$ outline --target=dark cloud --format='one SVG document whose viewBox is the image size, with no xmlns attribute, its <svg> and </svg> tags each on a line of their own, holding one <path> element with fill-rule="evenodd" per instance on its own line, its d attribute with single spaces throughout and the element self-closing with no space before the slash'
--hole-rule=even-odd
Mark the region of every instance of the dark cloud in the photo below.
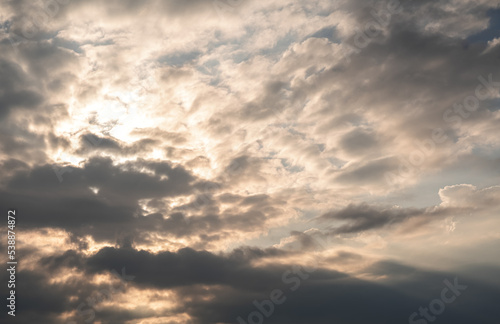
<svg viewBox="0 0 500 324">
<path fill-rule="evenodd" d="M 116 242 L 120 245 L 124 245 L 123 238 L 133 239 L 127 245 L 146 242 L 154 244 L 154 234 L 167 234 L 176 237 L 190 236 L 196 237 L 203 242 L 217 241 L 229 235 L 229 231 L 254 231 L 263 228 L 267 221 L 279 213 L 278 207 L 285 203 L 280 200 L 273 200 L 268 196 L 264 195 L 241 197 L 233 202 L 235 208 L 223 211 L 218 208 L 221 203 L 228 203 L 227 194 L 217 196 L 219 192 L 223 193 L 224 186 L 216 183 L 199 180 L 183 167 L 165 161 L 161 162 L 139 159 L 115 165 L 110 158 L 93 157 L 80 167 L 48 166 L 40 166 L 29 170 L 25 168 L 13 174 L 3 190 L 0 200 L 4 205 L 21 206 L 24 216 L 22 222 L 26 228 L 40 228 L 51 227 L 64 229 L 80 237 L 91 234 L 96 240 Z M 164 199 L 179 197 L 194 197 L 191 202 L 174 208 L 166 207 Z M 138 202 L 147 199 L 146 208 L 153 208 L 160 211 L 149 215 Z M 243 170 L 248 166 L 241 162 Z"/>
<path fill-rule="evenodd" d="M 377 142 L 376 137 L 373 133 L 365 131 L 360 129 L 357 129 L 343 136 L 340 143 L 341 147 L 345 150 L 350 153 L 356 154 L 363 151 L 366 155 L 366 151 L 376 148 Z"/>
<path fill-rule="evenodd" d="M 142 213 L 138 203 L 139 199 L 170 197 L 189 194 L 194 190 L 192 186 L 197 179 L 180 166 L 174 166 L 167 162 L 152 162 L 139 160 L 119 166 L 114 165 L 109 158 L 93 158 L 80 168 L 60 168 L 47 165 L 35 168 L 29 171 L 22 171 L 13 176 L 2 193 L 2 205 L 15 205 L 23 209 L 23 221 L 26 227 L 53 227 L 62 228 L 80 234 L 89 233 L 101 239 L 113 238 L 118 230 L 133 233 L 150 225 L 159 226 L 161 222 L 155 222 L 153 218 L 138 218 Z M 99 195 L 94 194 L 90 188 L 99 188 Z M 139 171 L 144 168 L 149 170 L 153 174 Z M 97 223 L 102 225 L 92 230 Z M 135 229 L 138 223 L 144 224 Z M 160 176 L 166 177 L 160 180 Z"/>
<path fill-rule="evenodd" d="M 160 142 L 154 139 L 144 138 L 130 144 L 122 143 L 118 140 L 111 137 L 98 136 L 91 133 L 87 133 L 80 136 L 80 146 L 75 153 L 79 155 L 86 156 L 94 153 L 105 152 L 112 153 L 116 155 L 131 156 L 135 156 L 150 152 L 157 148 Z"/>
<path fill-rule="evenodd" d="M 0 119 L 7 117 L 11 109 L 15 108 L 34 109 L 42 103 L 44 99 L 42 95 L 30 86 L 30 83 L 33 83 L 28 76 L 18 64 L 4 59 L 0 59 Z"/>
<path fill-rule="evenodd" d="M 100 308 L 98 320 L 104 323 L 131 323 L 187 315 L 186 324 L 232 323 L 256 310 L 253 301 L 267 299 L 272 289 L 281 289 L 287 299 L 266 322 L 294 324 L 311 323 L 407 323 L 410 315 L 440 296 L 444 280 L 458 280 L 469 287 L 437 320 L 443 323 L 496 323 L 500 287 L 495 257 L 498 235 L 494 232 L 500 189 L 490 184 L 498 178 L 498 95 L 492 91 L 475 112 L 450 124 L 442 114 L 475 93 L 479 76 L 496 75 L 500 46 L 493 46 L 498 33 L 498 3 L 490 0 L 466 1 L 401 1 L 402 11 L 392 16 L 380 33 L 347 60 L 338 58 L 346 44 L 353 46 L 356 35 L 387 3 L 373 0 L 276 2 L 192 0 L 180 1 L 58 1 L 57 13 L 38 26 L 30 39 L 21 37 L 31 19 L 44 15 L 41 1 L 3 1 L 0 22 L 0 206 L 15 206 L 19 211 L 18 323 L 62 323 L 64 315 L 73 316 L 79 304 L 117 282 L 103 282 L 102 277 L 122 268 L 135 277 L 127 292 L 150 298 L 135 308 L 115 302 Z M 408 238 L 426 224 L 469 212 L 479 224 L 464 237 L 448 236 L 441 247 L 443 260 L 456 259 L 478 264 L 466 267 L 430 264 L 424 253 L 409 255 L 404 241 L 393 259 L 384 256 L 384 250 L 365 253 L 351 237 L 367 231 L 394 232 Z M 402 176 L 401 186 L 421 185 L 411 193 L 445 181 L 442 169 L 478 181 L 448 183 L 434 190 L 442 205 L 425 208 L 388 206 L 384 194 L 400 189 L 387 185 L 387 171 L 401 175 L 402 162 L 440 127 L 447 138 L 446 144 L 435 148 L 414 171 Z M 295 272 L 316 254 L 322 254 L 322 267 L 302 278 Z M 177 303 L 165 312 L 143 304 L 161 302 L 167 292 Z M 121 125 L 125 107 L 128 117 L 137 116 L 134 127 L 115 133 L 109 130 Z M 230 14 L 220 18 L 214 5 L 223 3 Z M 54 231 L 65 237 L 64 245 L 51 244 Z M 240 246 L 237 240 L 255 240 L 259 247 Z M 464 249 L 447 255 L 454 243 Z M 0 275 L 3 288 L 8 277 L 4 270 Z M 12 321 L 4 312 L 0 316 L 2 322 Z M 335 238 L 334 245 L 325 244 L 326 237 Z M 124 140 L 120 135 L 134 136 L 134 141 Z M 136 68 L 158 73 L 137 73 Z M 8 37 L 16 35 L 13 48 Z M 312 224 L 320 228 L 303 231 Z"/>
<path fill-rule="evenodd" d="M 268 319 L 274 323 L 302 323 L 310 321 L 317 323 L 330 323 L 334 322 L 345 323 L 398 323 L 407 322 L 411 314 L 418 311 L 419 307 L 427 307 L 434 298 L 440 298 L 440 292 L 444 287 L 443 280 L 447 278 L 453 282 L 454 274 L 424 272 L 419 276 L 410 276 L 394 285 L 376 284 L 350 278 L 342 278 L 331 281 L 316 280 L 313 273 L 310 279 L 302 281 L 302 286 L 294 293 L 281 286 L 273 286 L 283 290 L 287 299 L 283 305 L 275 305 L 275 313 Z M 238 316 L 245 317 L 257 309 L 253 305 L 254 300 L 261 301 L 269 298 L 269 292 L 255 295 L 239 294 L 228 292 L 218 294 L 219 298 L 213 301 L 205 302 L 201 300 L 190 301 L 185 309 L 191 311 L 197 318 L 196 323 L 234 322 Z M 496 288 L 490 287 L 480 282 L 470 280 L 466 277 L 460 277 L 460 283 L 466 283 L 475 289 L 468 288 L 453 304 L 447 305 L 444 313 L 439 317 L 439 321 L 447 322 L 467 323 L 474 318 L 473 312 L 479 312 L 484 321 L 490 323 L 492 318 L 498 314 L 492 298 L 499 295 Z M 483 303 L 481 296 L 487 296 L 488 300 Z M 185 295 L 192 295 L 194 291 L 187 291 Z M 387 277 L 392 277 L 390 273 L 386 273 Z M 433 283 L 428 285 L 422 283 Z"/>
<path fill-rule="evenodd" d="M 293 269 L 293 265 L 276 267 L 253 267 L 248 263 L 252 258 L 265 256 L 270 257 L 282 255 L 282 252 L 257 250 L 252 248 L 238 249 L 224 256 L 184 248 L 176 253 L 162 252 L 156 254 L 130 249 L 104 248 L 89 258 L 77 257 L 74 251 L 68 251 L 61 256 L 48 258 L 43 261 L 43 266 L 74 267 L 75 258 L 84 263 L 88 273 L 105 272 L 125 266 L 127 273 L 136 277 L 128 284 L 139 289 L 169 290 L 175 292 L 181 304 L 173 310 L 176 314 L 187 313 L 192 317 L 194 323 L 233 323 L 240 316 L 246 319 L 247 315 L 256 310 L 253 302 L 268 299 L 272 289 L 280 289 L 286 298 L 283 304 L 275 306 L 275 310 L 270 319 L 276 323 L 301 323 L 312 320 L 316 323 L 353 322 L 363 323 L 373 321 L 388 323 L 406 322 L 412 313 L 417 312 L 420 306 L 427 307 L 435 298 L 439 299 L 446 280 L 468 286 L 453 303 L 446 305 L 446 311 L 439 317 L 442 322 L 467 323 L 475 317 L 480 318 L 486 323 L 494 323 L 488 320 L 499 314 L 494 302 L 499 296 L 498 288 L 487 284 L 483 281 L 458 273 L 432 272 L 391 261 L 382 261 L 367 267 L 363 273 L 384 278 L 376 283 L 355 279 L 340 273 L 318 269 L 302 279 L 297 274 L 285 277 L 296 280 L 286 282 L 281 280 L 286 270 Z M 117 324 L 133 318 L 140 318 L 138 313 L 131 311 L 113 319 Z M 26 311 L 46 313 L 52 308 L 37 308 L 30 304 Z M 80 290 L 80 294 L 91 294 L 98 286 Z M 492 274 L 491 269 L 476 267 L 475 271 Z M 61 298 L 68 298 L 68 292 L 59 291 Z M 114 312 L 101 314 L 103 319 Z M 215 293 L 217 298 L 206 298 Z M 53 290 L 57 285 L 48 286 Z M 302 275 L 307 274 L 302 267 Z M 69 305 L 67 301 L 58 303 Z"/>
<path fill-rule="evenodd" d="M 330 222 L 334 221 L 346 223 L 346 224 L 337 226 L 332 229 L 332 233 L 337 234 L 344 234 L 355 233 L 383 227 L 399 223 L 406 221 L 412 217 L 423 216 L 428 217 L 425 210 L 412 208 L 383 207 L 371 206 L 366 204 L 356 205 L 351 204 L 345 208 L 340 210 L 326 213 L 320 216 L 317 220 Z"/>
<path fill-rule="evenodd" d="M 336 180 L 349 185 L 359 185 L 382 184 L 386 184 L 386 173 L 391 171 L 398 172 L 401 163 L 394 158 L 380 158 L 382 159 L 364 161 L 357 163 L 350 164 L 344 168 L 339 172 L 338 171 L 334 172 Z"/>
</svg>

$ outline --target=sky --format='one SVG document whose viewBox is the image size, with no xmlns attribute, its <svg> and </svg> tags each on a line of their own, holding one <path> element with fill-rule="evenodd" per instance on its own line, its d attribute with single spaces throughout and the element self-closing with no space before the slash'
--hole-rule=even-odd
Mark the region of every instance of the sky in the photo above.
<svg viewBox="0 0 500 324">
<path fill-rule="evenodd" d="M 500 3 L 496 0 L 141 0 L 0 0 L 0 203 L 3 222 L 0 245 L 2 265 L 8 270 L 8 209 L 16 209 L 15 246 L 16 255 L 15 317 L 5 305 L 0 315 L 1 323 L 110 324 L 294 324 L 499 323 L 500 272 Z M 0 271 L 2 298 L 10 297 L 9 271 Z"/>
</svg>

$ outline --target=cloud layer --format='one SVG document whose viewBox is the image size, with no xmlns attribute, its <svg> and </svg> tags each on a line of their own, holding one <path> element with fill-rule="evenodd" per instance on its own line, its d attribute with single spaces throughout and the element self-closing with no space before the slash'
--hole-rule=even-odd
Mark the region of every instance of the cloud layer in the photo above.
<svg viewBox="0 0 500 324">
<path fill-rule="evenodd" d="M 180 323 L 191 324 L 226 323 L 400 323 L 408 321 L 432 322 L 418 307 L 428 307 L 455 278 L 469 287 L 437 317 L 444 323 L 494 323 L 499 316 L 494 303 L 500 295 L 498 242 L 500 136 L 499 6 L 497 1 L 268 0 L 108 1 L 0 1 L 0 206 L 18 209 L 18 323 Z M 283 303 L 273 303 L 271 315 L 266 316 L 273 295 Z M 1 320 L 13 321 L 4 311 Z"/>
</svg>

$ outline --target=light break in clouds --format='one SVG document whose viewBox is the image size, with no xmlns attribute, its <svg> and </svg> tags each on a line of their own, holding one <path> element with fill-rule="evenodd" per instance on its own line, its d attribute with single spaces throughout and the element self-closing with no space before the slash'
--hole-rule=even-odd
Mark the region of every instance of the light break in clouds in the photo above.
<svg viewBox="0 0 500 324">
<path fill-rule="evenodd" d="M 0 179 L 2 287 L 3 304 L 1 323 L 108 324 L 354 324 L 499 323 L 500 272 L 500 4 L 494 0 L 205 0 L 109 0 L 0 0 Z"/>
</svg>

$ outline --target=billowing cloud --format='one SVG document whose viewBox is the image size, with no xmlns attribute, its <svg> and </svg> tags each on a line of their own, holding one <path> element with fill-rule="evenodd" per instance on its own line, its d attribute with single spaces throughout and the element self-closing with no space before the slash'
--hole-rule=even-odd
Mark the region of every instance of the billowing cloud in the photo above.
<svg viewBox="0 0 500 324">
<path fill-rule="evenodd" d="M 17 235 L 19 298 L 16 320 L 20 323 L 82 323 L 91 316 L 99 323 L 225 323 L 260 322 L 291 323 L 405 323 L 416 311 L 421 321 L 433 322 L 418 311 L 439 296 L 444 280 L 458 278 L 470 287 L 437 318 L 444 323 L 494 322 L 493 301 L 498 299 L 498 236 L 500 83 L 498 72 L 500 6 L 496 0 L 405 1 L 325 0 L 252 0 L 126 1 L 0 0 L 0 206 L 18 209 Z M 287 298 L 268 318 L 254 302 L 269 299 L 276 288 Z M 124 269 L 133 279 L 124 283 L 115 275 Z"/>
</svg>

